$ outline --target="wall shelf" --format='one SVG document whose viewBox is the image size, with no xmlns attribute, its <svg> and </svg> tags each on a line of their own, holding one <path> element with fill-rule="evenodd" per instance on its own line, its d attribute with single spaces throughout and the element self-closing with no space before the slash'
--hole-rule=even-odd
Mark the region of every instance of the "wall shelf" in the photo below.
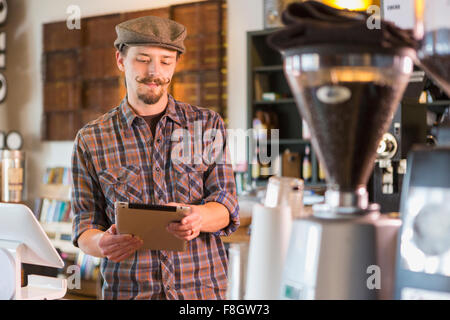
<svg viewBox="0 0 450 320">
<path fill-rule="evenodd" d="M 256 72 L 276 72 L 283 71 L 283 65 L 271 65 L 267 66 L 261 66 L 253 68 L 253 71 Z"/>
<path fill-rule="evenodd" d="M 266 141 L 271 145 L 276 144 L 279 148 L 279 155 L 282 157 L 284 151 L 288 150 L 299 155 L 301 168 L 306 146 L 310 146 L 310 158 L 312 169 L 311 180 L 304 184 L 313 188 L 326 186 L 319 178 L 319 167 L 317 157 L 312 148 L 309 140 L 302 139 L 302 120 L 293 95 L 284 74 L 282 55 L 267 45 L 267 37 L 279 28 L 247 32 L 247 82 L 248 128 L 253 128 L 253 119 L 257 117 L 262 122 L 269 123 L 268 129 L 279 129 L 279 140 L 274 142 Z M 273 101 L 263 100 L 264 93 L 275 92 L 280 98 Z M 267 179 L 255 179 L 251 183 L 255 186 L 265 186 Z M 253 163 L 255 159 L 250 158 L 255 156 L 252 149 L 247 156 L 248 163 Z M 252 169 L 258 169 L 249 164 L 248 169 L 248 177 L 252 178 Z"/>
<path fill-rule="evenodd" d="M 288 104 L 295 104 L 295 100 L 292 98 L 282 98 L 284 99 L 279 99 L 271 101 L 267 100 L 255 100 L 253 103 L 256 105 L 269 105 Z"/>
</svg>

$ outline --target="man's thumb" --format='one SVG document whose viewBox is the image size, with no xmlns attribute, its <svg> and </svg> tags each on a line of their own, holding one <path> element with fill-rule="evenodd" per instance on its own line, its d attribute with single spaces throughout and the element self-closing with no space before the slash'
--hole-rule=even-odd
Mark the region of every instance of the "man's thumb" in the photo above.
<svg viewBox="0 0 450 320">
<path fill-rule="evenodd" d="M 114 235 L 117 234 L 116 224 L 113 224 L 108 230 L 109 233 Z"/>
</svg>

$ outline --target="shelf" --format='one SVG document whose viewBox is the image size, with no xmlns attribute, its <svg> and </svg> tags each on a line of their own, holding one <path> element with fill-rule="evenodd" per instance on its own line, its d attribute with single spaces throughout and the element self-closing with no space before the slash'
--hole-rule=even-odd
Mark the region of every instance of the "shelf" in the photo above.
<svg viewBox="0 0 450 320">
<path fill-rule="evenodd" d="M 324 188 L 327 186 L 326 182 L 308 182 L 304 183 L 304 188 L 307 189 L 315 189 Z M 267 185 L 268 181 L 268 179 L 266 180 L 256 180 L 255 183 L 256 187 L 264 187 Z M 301 177 L 300 179 L 302 179 Z"/>
<path fill-rule="evenodd" d="M 70 201 L 71 193 L 71 186 L 69 185 L 57 184 L 41 184 L 40 191 L 40 198 L 44 198 L 57 200 L 62 201 Z"/>
<path fill-rule="evenodd" d="M 53 222 L 45 223 L 41 222 L 42 227 L 50 239 L 50 240 L 55 247 L 60 249 L 62 252 L 73 255 L 77 255 L 80 250 L 73 245 L 71 240 L 63 240 L 61 235 L 67 235 L 71 236 L 72 232 L 72 222 Z"/>
<path fill-rule="evenodd" d="M 441 113 L 441 114 L 445 112 L 448 107 L 449 109 L 450 104 L 450 100 L 444 100 L 440 101 L 436 101 L 431 103 L 419 104 L 420 105 L 425 105 L 429 111 L 431 111 L 437 113 Z"/>
<path fill-rule="evenodd" d="M 425 105 L 429 107 L 434 106 L 449 106 L 450 104 L 450 100 L 441 100 L 439 101 L 435 101 L 435 102 L 419 104 L 420 105 Z"/>
<path fill-rule="evenodd" d="M 289 145 L 306 144 L 310 144 L 310 140 L 298 139 L 279 139 L 278 141 L 266 140 L 262 139 L 258 139 L 258 143 L 263 144 L 263 143 L 270 144 Z"/>
<path fill-rule="evenodd" d="M 295 104 L 295 99 L 291 98 L 287 98 L 283 99 L 280 99 L 272 101 L 259 100 L 253 101 L 253 104 L 256 105 L 268 105 L 285 104 Z"/>
<path fill-rule="evenodd" d="M 44 230 L 48 233 L 52 233 L 71 234 L 72 232 L 72 223 L 70 222 L 46 222 L 48 223 L 41 222 L 41 224 Z"/>
<path fill-rule="evenodd" d="M 283 65 L 272 65 L 268 66 L 264 66 L 254 67 L 253 70 L 255 72 L 276 72 L 283 71 Z"/>
<path fill-rule="evenodd" d="M 303 144 L 309 144 L 310 142 L 310 140 L 298 139 L 279 139 L 278 144 L 283 145 Z M 268 143 L 273 144 L 277 142 L 274 142 L 268 141 Z"/>
</svg>

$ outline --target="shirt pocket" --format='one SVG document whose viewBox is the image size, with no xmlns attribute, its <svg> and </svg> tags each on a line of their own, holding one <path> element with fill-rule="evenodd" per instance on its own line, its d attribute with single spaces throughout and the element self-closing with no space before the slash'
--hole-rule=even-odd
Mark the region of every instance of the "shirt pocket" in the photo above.
<svg viewBox="0 0 450 320">
<path fill-rule="evenodd" d="M 116 201 L 131 202 L 142 202 L 142 191 L 143 187 L 142 183 L 141 168 L 134 166 L 126 166 L 122 167 L 110 168 L 104 170 L 99 173 L 99 178 L 101 186 L 107 202 L 111 205 Z"/>
<path fill-rule="evenodd" d="M 204 197 L 204 188 L 203 184 L 205 171 L 209 168 L 203 164 L 192 165 L 178 164 L 174 164 L 173 167 L 175 175 L 175 195 L 175 202 L 183 203 L 188 204 L 200 204 L 200 203 Z"/>
</svg>

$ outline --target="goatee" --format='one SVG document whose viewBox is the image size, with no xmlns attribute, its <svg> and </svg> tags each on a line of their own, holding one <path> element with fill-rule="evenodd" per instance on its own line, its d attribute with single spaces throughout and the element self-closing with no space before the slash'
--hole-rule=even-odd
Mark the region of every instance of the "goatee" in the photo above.
<svg viewBox="0 0 450 320">
<path fill-rule="evenodd" d="M 135 80 L 139 83 L 144 84 L 148 84 L 152 83 L 158 85 L 160 89 L 160 91 L 156 93 L 144 93 L 140 94 L 138 93 L 137 97 L 143 102 L 146 104 L 155 104 L 160 101 L 164 93 L 164 90 L 162 90 L 162 86 L 167 85 L 171 82 L 171 78 L 157 78 L 149 76 L 150 77 L 139 78 L 141 77 L 136 77 Z"/>
<path fill-rule="evenodd" d="M 138 99 L 139 99 L 146 104 L 148 104 L 152 105 L 157 103 L 158 102 L 159 102 L 163 95 L 163 91 L 162 90 L 157 94 L 138 94 Z"/>
</svg>

